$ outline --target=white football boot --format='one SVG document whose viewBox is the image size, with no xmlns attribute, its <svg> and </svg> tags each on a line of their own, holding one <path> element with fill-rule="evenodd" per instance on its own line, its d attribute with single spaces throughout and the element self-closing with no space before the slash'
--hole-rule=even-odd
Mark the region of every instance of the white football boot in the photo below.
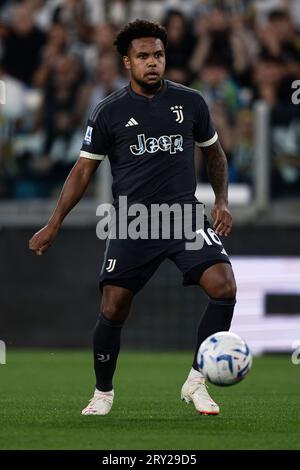
<svg viewBox="0 0 300 470">
<path fill-rule="evenodd" d="M 181 399 L 187 403 L 193 402 L 197 413 L 205 415 L 218 415 L 220 411 L 219 407 L 212 399 L 208 393 L 206 384 L 204 376 L 199 372 L 193 369 L 192 369 L 188 377 L 181 390 Z"/>
<path fill-rule="evenodd" d="M 107 392 L 102 392 L 96 389 L 93 397 L 89 402 L 86 408 L 83 409 L 81 413 L 83 415 L 107 415 L 110 411 L 112 407 L 114 398 L 114 390 Z"/>
</svg>

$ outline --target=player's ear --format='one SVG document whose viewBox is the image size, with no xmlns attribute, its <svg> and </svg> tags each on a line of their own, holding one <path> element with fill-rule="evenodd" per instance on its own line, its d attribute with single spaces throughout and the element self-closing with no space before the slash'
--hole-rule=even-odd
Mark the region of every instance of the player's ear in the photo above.
<svg viewBox="0 0 300 470">
<path fill-rule="evenodd" d="M 123 56 L 123 61 L 124 65 L 127 70 L 130 70 L 131 68 L 130 60 L 128 56 Z"/>
</svg>

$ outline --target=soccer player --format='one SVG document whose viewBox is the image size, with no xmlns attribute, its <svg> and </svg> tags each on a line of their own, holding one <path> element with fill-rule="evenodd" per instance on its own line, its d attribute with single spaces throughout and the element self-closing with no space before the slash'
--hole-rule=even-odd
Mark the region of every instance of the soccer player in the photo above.
<svg viewBox="0 0 300 470">
<path fill-rule="evenodd" d="M 199 285 L 208 296 L 209 302 L 199 324 L 193 365 L 181 390 L 181 399 L 188 403 L 193 402 L 198 414 L 219 414 L 219 407 L 208 394 L 204 378 L 197 367 L 197 352 L 200 345 L 209 335 L 219 331 L 229 330 L 234 310 L 236 291 L 235 281 L 229 258 L 218 236 L 228 236 L 232 226 L 232 218 L 228 208 L 228 182 L 227 161 L 210 118 L 208 107 L 200 93 L 187 87 L 163 79 L 165 69 L 166 31 L 161 25 L 147 21 L 137 20 L 126 25 L 117 36 L 115 44 L 130 75 L 130 83 L 119 91 L 115 92 L 100 102 L 90 116 L 80 156 L 67 178 L 57 205 L 46 226 L 34 235 L 28 245 L 37 255 L 42 255 L 54 241 L 65 217 L 81 198 L 93 174 L 105 157 L 109 157 L 113 178 L 114 207 L 118 210 L 118 196 L 127 196 L 128 204 L 143 203 L 148 207 L 155 203 L 200 205 L 195 197 L 196 181 L 194 163 L 194 144 L 198 145 L 202 150 L 206 163 L 209 180 L 215 194 L 215 204 L 212 211 L 213 229 L 205 216 L 203 235 L 204 243 L 202 249 L 186 250 L 185 239 L 126 239 L 116 238 L 108 240 L 100 277 L 100 287 L 102 294 L 101 309 L 93 335 L 94 366 L 96 378 L 96 388 L 92 399 L 83 411 L 82 415 L 107 415 L 111 409 L 114 398 L 113 379 L 120 347 L 121 330 L 129 313 L 133 296 L 142 289 L 164 259 L 170 258 L 183 273 L 183 285 Z"/>
</svg>

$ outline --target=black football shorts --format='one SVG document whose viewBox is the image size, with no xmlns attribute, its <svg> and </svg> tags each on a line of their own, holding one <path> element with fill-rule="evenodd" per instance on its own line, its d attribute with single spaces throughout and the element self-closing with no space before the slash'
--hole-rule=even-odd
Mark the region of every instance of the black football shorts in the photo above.
<svg viewBox="0 0 300 470">
<path fill-rule="evenodd" d="M 130 290 L 135 294 L 142 289 L 158 268 L 163 261 L 168 258 L 173 261 L 182 273 L 184 286 L 193 285 L 198 285 L 202 274 L 209 267 L 218 263 L 230 263 L 229 258 L 220 240 L 211 227 L 205 216 L 204 227 L 204 242 L 201 249 L 186 250 L 186 240 L 182 239 L 138 239 L 134 240 L 130 239 L 107 239 L 105 252 L 99 280 L 101 292 L 105 284 L 121 286 Z"/>
</svg>

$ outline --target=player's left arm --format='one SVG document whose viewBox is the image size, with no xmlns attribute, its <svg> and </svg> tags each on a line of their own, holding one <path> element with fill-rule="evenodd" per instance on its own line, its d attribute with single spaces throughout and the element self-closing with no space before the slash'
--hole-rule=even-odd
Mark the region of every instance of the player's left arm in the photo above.
<svg viewBox="0 0 300 470">
<path fill-rule="evenodd" d="M 226 156 L 218 140 L 211 145 L 201 148 L 205 160 L 207 171 L 209 181 L 215 194 L 215 203 L 211 213 L 214 222 L 213 227 L 216 233 L 221 236 L 227 236 L 230 232 L 232 228 L 232 217 L 228 207 L 228 168 Z"/>
<path fill-rule="evenodd" d="M 232 226 L 232 218 L 228 206 L 228 169 L 226 156 L 219 142 L 217 133 L 212 122 L 209 110 L 207 104 L 201 94 L 194 98 L 195 110 L 195 115 L 194 134 L 195 144 L 200 147 L 205 159 L 209 181 L 215 193 L 215 205 L 211 212 L 214 224 L 213 227 L 217 235 L 226 236 L 230 233 Z"/>
</svg>

